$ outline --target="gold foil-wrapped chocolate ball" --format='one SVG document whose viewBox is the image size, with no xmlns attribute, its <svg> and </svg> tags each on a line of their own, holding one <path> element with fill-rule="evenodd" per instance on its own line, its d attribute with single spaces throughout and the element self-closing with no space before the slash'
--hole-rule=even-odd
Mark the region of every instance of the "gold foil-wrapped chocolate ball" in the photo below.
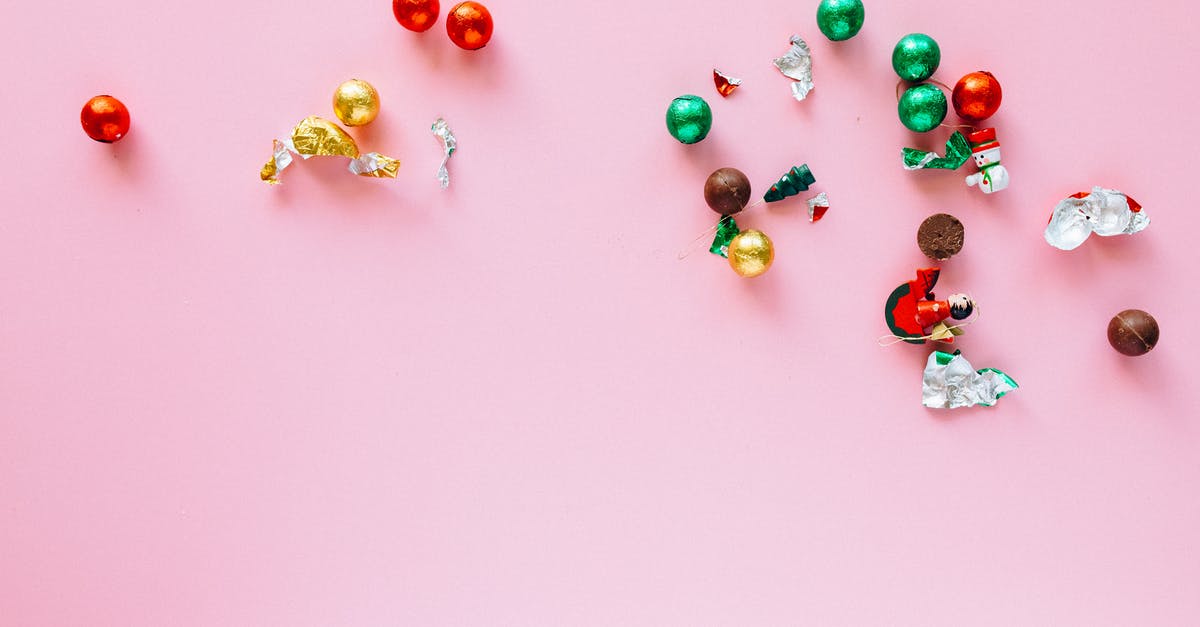
<svg viewBox="0 0 1200 627">
<path fill-rule="evenodd" d="M 373 86 L 366 82 L 358 79 L 351 79 L 338 86 L 333 96 L 333 108 L 338 120 L 349 126 L 363 126 L 373 121 L 379 113 L 380 105 L 379 95 Z"/>
<path fill-rule="evenodd" d="M 739 233 L 730 243 L 728 250 L 728 260 L 731 267 L 736 273 L 745 278 L 751 278 L 759 276 L 767 271 L 773 262 L 774 252 L 772 243 L 765 233 L 752 229 Z"/>
</svg>

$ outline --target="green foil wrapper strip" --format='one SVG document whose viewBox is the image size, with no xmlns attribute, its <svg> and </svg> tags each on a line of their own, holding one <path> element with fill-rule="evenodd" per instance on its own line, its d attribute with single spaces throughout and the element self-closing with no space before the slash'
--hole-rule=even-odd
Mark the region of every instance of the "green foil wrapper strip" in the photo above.
<svg viewBox="0 0 1200 627">
<path fill-rule="evenodd" d="M 902 149 L 903 163 L 905 170 L 934 169 L 955 170 L 965 164 L 971 157 L 971 149 L 965 136 L 960 132 L 956 131 L 951 135 L 946 144 L 946 155 L 942 157 L 931 151 L 923 151 L 906 147 Z"/>
<path fill-rule="evenodd" d="M 728 258 L 728 248 L 731 242 L 740 232 L 739 228 L 732 216 L 723 216 L 718 224 L 715 237 L 709 251 L 713 254 Z"/>
<path fill-rule="evenodd" d="M 763 198 L 766 203 L 775 202 L 808 190 L 811 185 L 815 183 L 815 178 L 806 163 L 789 170 L 780 180 L 767 191 Z"/>
</svg>

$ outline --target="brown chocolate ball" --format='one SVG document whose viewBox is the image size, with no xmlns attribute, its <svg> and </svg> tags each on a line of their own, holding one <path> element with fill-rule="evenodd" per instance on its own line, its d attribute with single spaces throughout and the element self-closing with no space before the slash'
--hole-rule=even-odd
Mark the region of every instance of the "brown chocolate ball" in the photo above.
<svg viewBox="0 0 1200 627">
<path fill-rule="evenodd" d="M 714 171 L 708 178 L 704 187 L 704 199 L 711 209 L 724 216 L 735 214 L 744 209 L 748 202 L 751 194 L 750 182 L 744 173 L 734 168 L 725 167 Z"/>
<path fill-rule="evenodd" d="M 918 230 L 917 237 L 917 243 L 923 254 L 932 259 L 940 261 L 948 259 L 960 252 L 963 246 L 965 233 L 964 226 L 958 219 L 951 215 L 943 213 L 939 213 L 930 216 L 923 221 Z"/>
<path fill-rule="evenodd" d="M 1130 309 L 1119 313 L 1111 319 L 1107 331 L 1108 339 L 1113 348 L 1124 355 L 1131 356 L 1138 356 L 1146 354 L 1157 344 L 1159 337 L 1159 327 L 1157 321 L 1149 314 L 1143 310 Z"/>
</svg>

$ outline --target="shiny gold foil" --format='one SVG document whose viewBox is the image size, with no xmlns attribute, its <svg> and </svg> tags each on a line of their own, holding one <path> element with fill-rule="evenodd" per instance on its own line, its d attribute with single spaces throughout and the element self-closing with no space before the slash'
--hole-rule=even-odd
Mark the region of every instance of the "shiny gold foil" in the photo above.
<svg viewBox="0 0 1200 627">
<path fill-rule="evenodd" d="M 302 155 L 317 156 L 342 156 L 350 158 L 357 158 L 360 154 L 356 142 L 338 125 L 317 116 L 310 116 L 295 127 L 292 136 L 292 143 L 296 152 Z"/>
<path fill-rule="evenodd" d="M 315 156 L 339 156 L 351 159 L 348 169 L 356 175 L 378 178 L 395 178 L 400 166 L 399 160 L 373 152 L 362 156 L 354 139 L 338 125 L 328 120 L 311 115 L 295 127 L 290 138 L 286 140 L 275 140 L 272 158 L 260 169 L 260 178 L 270 184 L 279 184 L 278 175 L 293 162 L 292 152 L 305 159 Z"/>
<path fill-rule="evenodd" d="M 380 111 L 380 96 L 373 86 L 366 82 L 358 79 L 351 79 L 339 85 L 334 94 L 332 102 L 334 111 L 338 119 L 349 126 L 362 126 L 368 124 L 374 120 Z"/>
<path fill-rule="evenodd" d="M 766 234 L 757 230 L 750 229 L 739 233 L 730 243 L 728 249 L 728 260 L 731 267 L 736 273 L 743 277 L 750 278 L 756 277 L 766 272 L 772 264 L 774 256 L 773 244 Z"/>
</svg>

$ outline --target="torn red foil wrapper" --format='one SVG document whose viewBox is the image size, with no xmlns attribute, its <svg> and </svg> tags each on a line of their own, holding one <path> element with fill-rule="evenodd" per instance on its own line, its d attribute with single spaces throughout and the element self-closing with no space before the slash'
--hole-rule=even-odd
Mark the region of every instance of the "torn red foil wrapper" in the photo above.
<svg viewBox="0 0 1200 627">
<path fill-rule="evenodd" d="M 714 80 L 718 93 L 724 97 L 728 97 L 741 83 L 741 79 L 729 76 L 714 68 L 713 73 Z"/>
</svg>

